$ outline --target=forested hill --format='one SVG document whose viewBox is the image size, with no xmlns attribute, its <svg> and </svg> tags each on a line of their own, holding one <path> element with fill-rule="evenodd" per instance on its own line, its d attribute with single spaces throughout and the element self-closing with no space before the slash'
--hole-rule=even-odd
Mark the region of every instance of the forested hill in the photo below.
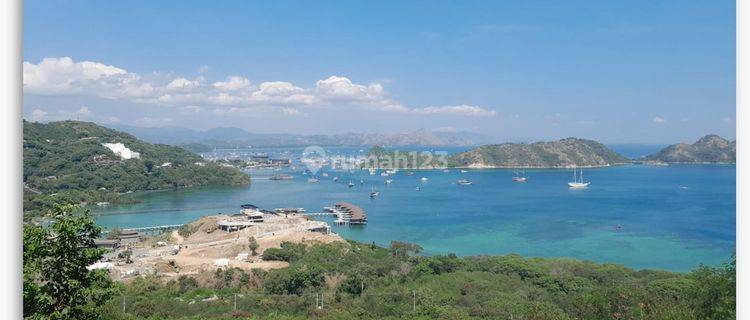
<svg viewBox="0 0 750 320">
<path fill-rule="evenodd" d="M 237 169 L 203 161 L 201 157 L 178 147 L 146 143 L 128 134 L 87 122 L 71 121 L 53 122 L 45 124 L 24 121 L 23 152 L 24 210 L 27 215 L 39 215 L 54 202 L 95 202 L 102 201 L 117 202 L 119 194 L 133 191 L 188 187 L 206 185 L 236 185 L 249 183 L 249 176 Z"/>
<path fill-rule="evenodd" d="M 508 143 L 482 146 L 468 151 L 451 156 L 448 161 L 450 166 L 460 167 L 487 168 L 501 167 L 558 168 L 576 166 L 605 166 L 631 162 L 627 158 L 609 149 L 601 143 L 591 140 L 575 138 L 567 138 L 561 140 L 549 142 L 538 142 L 529 144 L 523 143 Z"/>
<path fill-rule="evenodd" d="M 717 135 L 706 135 L 693 144 L 682 143 L 669 146 L 658 152 L 645 158 L 644 160 L 671 163 L 736 163 L 736 141 L 730 141 Z"/>
</svg>

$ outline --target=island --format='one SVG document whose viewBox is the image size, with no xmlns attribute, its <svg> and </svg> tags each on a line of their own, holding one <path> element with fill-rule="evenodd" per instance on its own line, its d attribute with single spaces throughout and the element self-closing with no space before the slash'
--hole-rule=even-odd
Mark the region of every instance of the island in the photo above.
<svg viewBox="0 0 750 320">
<path fill-rule="evenodd" d="M 632 161 L 596 141 L 571 137 L 552 142 L 518 143 L 509 143 L 485 145 L 463 152 L 452 154 L 430 154 L 415 152 L 389 151 L 377 146 L 370 150 L 366 167 L 373 167 L 372 163 L 380 163 L 379 167 L 389 167 L 421 169 L 427 169 L 451 167 L 458 168 L 560 168 L 583 167 L 604 167 L 613 165 L 630 163 Z"/>
<path fill-rule="evenodd" d="M 701 138 L 696 142 L 692 144 L 682 143 L 671 145 L 654 154 L 647 156 L 642 160 L 646 163 L 669 163 L 706 164 L 734 164 L 736 161 L 736 141 L 731 141 L 714 134 L 710 134 Z"/>
<path fill-rule="evenodd" d="M 114 130 L 88 122 L 70 121 L 39 123 L 23 121 L 23 155 L 24 217 L 44 216 L 55 203 L 99 204 L 103 206 L 112 203 L 134 201 L 121 195 L 137 191 L 167 189 L 211 185 L 244 185 L 250 182 L 249 175 L 230 165 L 205 161 L 198 155 L 178 147 L 143 142 L 129 134 Z"/>
</svg>

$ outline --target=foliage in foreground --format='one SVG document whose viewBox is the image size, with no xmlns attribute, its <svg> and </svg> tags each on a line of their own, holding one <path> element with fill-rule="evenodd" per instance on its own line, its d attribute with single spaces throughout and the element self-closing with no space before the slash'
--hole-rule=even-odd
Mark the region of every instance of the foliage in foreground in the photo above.
<svg viewBox="0 0 750 320">
<path fill-rule="evenodd" d="M 32 319 L 101 319 L 100 306 L 109 300 L 114 294 L 114 287 L 106 271 L 102 270 L 89 271 L 86 267 L 101 259 L 103 251 L 94 247 L 93 240 L 100 235 L 101 229 L 95 224 L 88 211 L 76 213 L 74 206 L 56 206 L 55 211 L 55 220 L 49 228 L 30 225 L 24 225 L 23 254 L 23 303 L 24 317 Z"/>
<path fill-rule="evenodd" d="M 230 269 L 196 276 L 184 276 L 165 282 L 155 276 L 149 276 L 121 286 L 125 296 L 107 303 L 105 317 L 115 319 L 228 319 L 232 318 L 297 319 L 312 317 L 331 319 L 670 319 L 730 319 L 735 317 L 735 275 L 734 262 L 719 268 L 702 267 L 690 273 L 678 273 L 648 270 L 637 271 L 614 264 L 599 264 L 569 259 L 524 258 L 517 255 L 468 257 L 460 258 L 454 255 L 425 257 L 405 255 L 403 248 L 418 249 L 398 242 L 389 249 L 353 242 L 309 246 L 286 243 L 280 249 L 266 250 L 264 258 L 291 262 L 288 268 L 270 271 Z M 323 308 L 317 308 L 321 292 L 325 302 Z M 122 302 L 126 301 L 126 314 L 122 313 Z"/>
</svg>

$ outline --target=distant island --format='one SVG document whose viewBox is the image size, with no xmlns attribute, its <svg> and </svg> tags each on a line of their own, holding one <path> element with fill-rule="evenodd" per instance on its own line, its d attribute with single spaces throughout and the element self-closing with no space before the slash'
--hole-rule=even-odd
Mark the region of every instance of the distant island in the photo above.
<svg viewBox="0 0 750 320">
<path fill-rule="evenodd" d="M 732 164 L 736 162 L 736 141 L 730 141 L 714 134 L 710 134 L 703 137 L 693 144 L 682 143 L 671 145 L 656 153 L 643 158 L 644 161 L 654 163 L 719 163 Z"/>
<path fill-rule="evenodd" d="M 446 167 L 471 168 L 558 168 L 581 167 L 601 167 L 628 163 L 632 161 L 598 142 L 591 140 L 575 138 L 567 138 L 561 140 L 549 142 L 523 143 L 510 143 L 486 145 L 475 148 L 468 151 L 445 156 L 442 160 L 435 156 L 426 156 L 420 153 L 411 153 L 395 151 L 388 151 L 380 147 L 374 147 L 369 151 L 370 156 L 381 160 L 380 163 L 384 163 L 384 159 L 397 157 L 406 158 L 400 163 L 408 163 L 407 168 L 419 168 L 424 169 Z"/>
<path fill-rule="evenodd" d="M 254 133 L 239 128 L 221 127 L 200 131 L 177 127 L 147 128 L 121 125 L 114 128 L 129 133 L 147 142 L 183 146 L 189 149 L 200 145 L 206 146 L 199 150 L 218 148 L 222 149 L 231 148 L 266 147 L 294 147 L 314 145 L 327 146 L 371 146 L 375 145 L 396 147 L 401 146 L 475 146 L 493 142 L 492 138 L 481 134 L 465 131 L 445 131 L 421 129 L 410 132 L 400 133 L 361 133 L 351 132 L 343 134 L 320 134 L 310 135 L 288 134 Z"/>
<path fill-rule="evenodd" d="M 24 213 L 25 217 L 44 215 L 54 203 L 98 203 L 102 205 L 126 201 L 121 195 L 136 191 L 165 189 L 209 185 L 241 185 L 251 182 L 248 175 L 230 165 L 206 162 L 198 155 L 177 147 L 146 143 L 128 134 L 100 126 L 90 122 L 70 121 L 39 123 L 23 121 L 23 155 Z"/>
</svg>

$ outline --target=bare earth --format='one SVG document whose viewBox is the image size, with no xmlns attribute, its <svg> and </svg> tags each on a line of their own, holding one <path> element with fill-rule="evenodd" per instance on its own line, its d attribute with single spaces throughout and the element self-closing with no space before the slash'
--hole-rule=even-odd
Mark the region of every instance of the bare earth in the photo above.
<svg viewBox="0 0 750 320">
<path fill-rule="evenodd" d="M 143 241 L 131 246 L 133 263 L 128 264 L 116 258 L 117 252 L 109 255 L 115 264 L 110 273 L 114 279 L 126 281 L 138 275 L 156 273 L 169 278 L 185 275 L 191 275 L 214 270 L 220 267 L 237 267 L 247 270 L 258 268 L 266 270 L 288 267 L 287 262 L 277 261 L 264 261 L 259 257 L 267 248 L 278 248 L 283 241 L 298 243 L 328 243 L 336 241 L 345 241 L 338 235 L 333 233 L 327 234 L 305 230 L 306 227 L 320 225 L 322 222 L 310 221 L 303 215 L 267 215 L 264 222 L 233 232 L 222 231 L 218 227 L 218 221 L 230 218 L 226 215 L 206 216 L 192 223 L 191 226 L 197 226 L 197 230 L 184 239 L 175 229 L 168 237 Z M 248 246 L 248 240 L 252 235 L 260 245 L 256 256 L 252 256 Z M 222 259 L 228 259 L 228 265 L 222 266 Z"/>
</svg>

